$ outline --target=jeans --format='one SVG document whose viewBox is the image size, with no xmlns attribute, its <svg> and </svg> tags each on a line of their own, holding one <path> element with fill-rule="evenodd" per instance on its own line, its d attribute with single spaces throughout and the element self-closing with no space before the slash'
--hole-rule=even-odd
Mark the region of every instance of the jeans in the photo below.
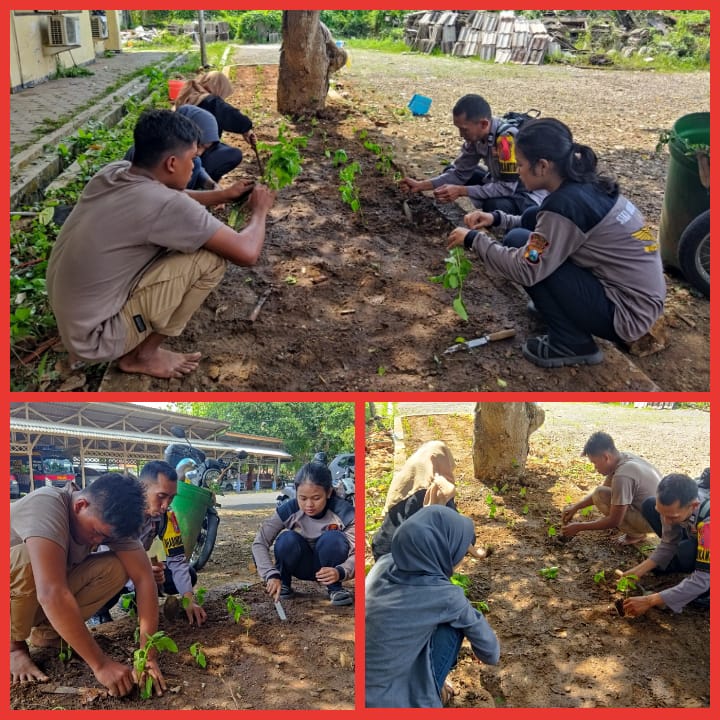
<svg viewBox="0 0 720 720">
<path fill-rule="evenodd" d="M 306 539 L 296 532 L 288 530 L 280 533 L 274 544 L 275 564 L 281 575 L 281 583 L 290 587 L 292 576 L 302 580 L 315 580 L 315 573 L 322 567 L 335 567 L 341 564 L 347 559 L 350 552 L 350 543 L 340 530 L 326 530 L 317 539 L 313 548 Z M 327 586 L 328 592 L 332 592 L 341 588 L 343 584 L 339 581 Z"/>
<path fill-rule="evenodd" d="M 664 570 L 657 568 L 654 570 L 654 574 L 673 573 L 690 573 L 694 571 L 695 567 L 697 551 L 697 539 L 693 538 L 683 531 L 683 537 L 678 544 L 675 556 L 672 559 L 669 564 Z M 661 518 L 655 507 L 656 497 L 650 497 L 645 500 L 642 505 L 642 513 L 658 537 L 662 537 L 662 525 Z"/>
<path fill-rule="evenodd" d="M 600 281 L 590 270 L 577 266 L 568 259 L 544 280 L 524 289 L 547 324 L 549 340 L 552 345 L 561 345 L 580 354 L 595 352 L 597 348 L 592 336 L 604 338 L 616 342 L 623 342 L 614 329 L 615 306 L 608 298 Z M 503 239 L 503 244 L 508 247 L 520 248 L 525 246 L 534 227 L 538 210 L 537 206 L 522 214 L 521 227 L 510 230 Z"/>
<path fill-rule="evenodd" d="M 218 142 L 205 150 L 201 157 L 202 164 L 208 175 L 217 183 L 222 176 L 228 173 L 239 165 L 243 156 L 241 151 L 237 148 L 226 145 L 222 142 Z"/>
<path fill-rule="evenodd" d="M 436 629 L 431 638 L 430 645 L 431 660 L 433 672 L 439 693 L 450 671 L 456 664 L 464 634 L 459 630 L 447 624 L 440 624 Z"/>
</svg>

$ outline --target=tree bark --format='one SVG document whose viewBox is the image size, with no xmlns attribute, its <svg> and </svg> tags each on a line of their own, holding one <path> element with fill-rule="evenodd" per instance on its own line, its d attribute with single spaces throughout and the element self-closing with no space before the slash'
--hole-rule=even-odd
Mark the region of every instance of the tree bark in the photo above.
<svg viewBox="0 0 720 720">
<path fill-rule="evenodd" d="M 544 423 L 544 410 L 535 403 L 511 402 L 476 403 L 474 423 L 473 451 L 474 476 L 484 481 L 505 478 L 516 479 L 523 475 L 528 453 L 530 435 Z"/>
<path fill-rule="evenodd" d="M 320 11 L 283 11 L 282 29 L 283 39 L 280 56 L 277 96 L 277 106 L 280 113 L 296 116 L 307 114 L 315 114 L 324 109 L 329 86 L 329 75 L 343 66 L 347 60 L 347 54 L 343 49 L 336 46 L 328 29 L 320 20 Z"/>
</svg>

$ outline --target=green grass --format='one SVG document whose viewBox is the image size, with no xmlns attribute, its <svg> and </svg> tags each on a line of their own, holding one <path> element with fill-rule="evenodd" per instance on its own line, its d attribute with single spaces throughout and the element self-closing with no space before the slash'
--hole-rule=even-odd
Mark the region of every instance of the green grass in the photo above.
<svg viewBox="0 0 720 720">
<path fill-rule="evenodd" d="M 359 38 L 346 41 L 344 46 L 350 50 L 354 49 L 371 50 L 398 54 L 406 52 L 411 52 L 411 50 L 403 41 L 391 39 L 379 39 Z"/>
</svg>

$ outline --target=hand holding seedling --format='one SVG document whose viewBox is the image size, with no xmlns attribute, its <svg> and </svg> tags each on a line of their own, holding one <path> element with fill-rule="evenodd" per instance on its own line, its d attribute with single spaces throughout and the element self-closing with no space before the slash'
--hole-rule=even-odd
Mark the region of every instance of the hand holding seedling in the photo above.
<svg viewBox="0 0 720 720">
<path fill-rule="evenodd" d="M 207 614 L 200 604 L 196 602 L 192 590 L 183 597 L 182 604 L 190 625 L 197 624 L 197 626 L 201 626 L 207 619 Z"/>
<path fill-rule="evenodd" d="M 340 580 L 340 575 L 337 569 L 333 567 L 322 567 L 315 573 L 316 580 L 322 584 L 329 585 Z"/>
<path fill-rule="evenodd" d="M 485 212 L 481 210 L 476 210 L 465 215 L 463 219 L 466 226 L 471 229 L 479 229 L 492 226 L 494 219 L 492 213 Z"/>
<path fill-rule="evenodd" d="M 233 201 L 241 198 L 252 190 L 255 184 L 254 180 L 239 180 L 223 190 L 227 196 L 227 201 Z"/>
<path fill-rule="evenodd" d="M 263 185 L 255 185 L 248 202 L 248 206 L 252 212 L 258 211 L 263 212 L 269 211 L 276 199 L 276 192 Z"/>
<path fill-rule="evenodd" d="M 570 538 L 574 537 L 576 534 L 582 530 L 582 523 L 570 523 L 561 527 L 561 532 L 562 536 Z"/>
<path fill-rule="evenodd" d="M 267 582 L 265 588 L 266 592 L 271 596 L 274 602 L 280 601 L 279 600 L 281 588 L 281 580 L 278 578 L 270 578 Z"/>
<path fill-rule="evenodd" d="M 162 696 L 163 691 L 167 689 L 167 684 L 160 670 L 155 653 L 153 657 L 148 656 L 145 660 L 144 670 L 138 674 L 136 671 L 135 677 L 137 684 L 141 689 L 146 689 L 151 687 L 151 691 L 147 695 L 149 698 L 153 691 L 158 697 Z M 150 648 L 147 653 L 153 652 L 154 648 Z"/>
<path fill-rule="evenodd" d="M 399 181 L 398 185 L 401 190 L 415 193 L 434 189 L 430 181 L 419 181 L 409 177 L 404 177 Z"/>
<path fill-rule="evenodd" d="M 643 614 L 652 607 L 657 606 L 665 607 L 659 592 L 652 594 L 625 598 L 623 604 L 623 608 L 627 616 L 634 617 L 639 616 Z"/>
<path fill-rule="evenodd" d="M 448 240 L 447 248 L 450 249 L 457 247 L 464 247 L 464 239 L 468 232 L 470 232 L 469 228 L 457 227 L 451 231 Z"/>
</svg>

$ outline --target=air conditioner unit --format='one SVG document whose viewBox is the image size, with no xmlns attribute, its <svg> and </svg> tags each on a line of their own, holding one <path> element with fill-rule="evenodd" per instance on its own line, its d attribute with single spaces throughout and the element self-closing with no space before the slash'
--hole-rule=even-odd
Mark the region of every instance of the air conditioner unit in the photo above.
<svg viewBox="0 0 720 720">
<path fill-rule="evenodd" d="M 80 23 L 78 18 L 64 15 L 50 15 L 48 18 L 48 46 L 80 46 Z"/>
<path fill-rule="evenodd" d="M 99 16 L 91 16 L 91 26 L 93 39 L 98 40 L 107 39 L 108 37 L 107 21 L 106 17 L 97 15 Z"/>
</svg>

